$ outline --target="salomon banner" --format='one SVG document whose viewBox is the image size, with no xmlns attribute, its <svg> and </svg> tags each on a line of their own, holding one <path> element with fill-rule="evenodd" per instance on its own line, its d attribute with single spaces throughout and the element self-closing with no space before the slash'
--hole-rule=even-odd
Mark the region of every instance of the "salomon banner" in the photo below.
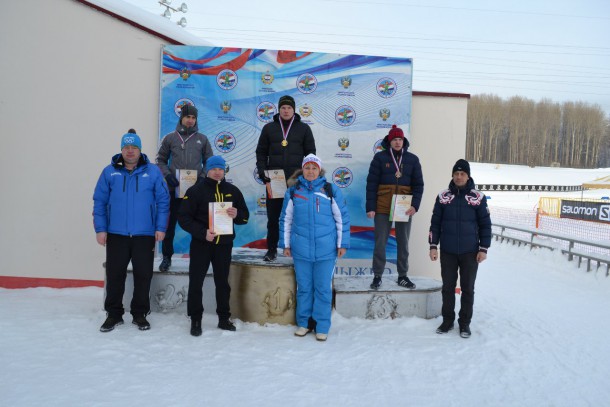
<svg viewBox="0 0 610 407">
<path fill-rule="evenodd" d="M 262 127 L 278 112 L 278 100 L 283 95 L 291 95 L 296 101 L 296 112 L 311 128 L 315 139 L 317 154 L 322 160 L 327 180 L 340 187 L 347 200 L 351 221 L 351 246 L 346 258 L 360 259 L 363 266 L 370 267 L 373 245 L 373 223 L 365 214 L 365 185 L 370 162 L 393 123 L 398 125 L 410 140 L 412 89 L 412 59 L 401 58 L 253 49 L 180 46 L 165 46 L 162 51 L 160 140 L 167 134 L 175 131 L 181 107 L 186 104 L 197 106 L 199 131 L 207 136 L 215 155 L 222 155 L 227 163 L 226 179 L 243 191 L 251 215 L 248 226 L 236 226 L 236 247 L 266 248 L 266 224 L 265 187 L 257 174 L 255 151 Z M 177 227 L 175 243 L 176 253 L 188 253 L 190 236 Z M 395 241 L 392 236 L 388 244 L 388 259 L 396 259 Z"/>
<path fill-rule="evenodd" d="M 610 223 L 610 204 L 601 202 L 592 202 L 561 199 L 561 208 L 560 217 L 574 219 L 599 222 Z"/>
</svg>

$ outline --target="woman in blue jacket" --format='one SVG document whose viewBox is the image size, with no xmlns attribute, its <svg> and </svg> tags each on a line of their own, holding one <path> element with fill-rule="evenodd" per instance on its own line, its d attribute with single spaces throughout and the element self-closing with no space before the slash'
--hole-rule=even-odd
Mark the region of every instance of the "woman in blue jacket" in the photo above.
<svg viewBox="0 0 610 407">
<path fill-rule="evenodd" d="M 296 183 L 289 188 L 285 195 L 280 221 L 280 237 L 279 246 L 284 249 L 284 256 L 293 257 L 297 284 L 297 300 L 296 315 L 297 329 L 294 334 L 301 337 L 312 331 L 309 324 L 310 318 L 315 321 L 316 340 L 325 341 L 330 328 L 332 291 L 332 278 L 337 257 L 341 258 L 349 247 L 350 231 L 350 222 L 346 203 L 339 188 L 327 182 L 323 174 L 321 160 L 312 153 L 303 158 L 302 170 L 295 173 L 288 182 L 297 178 Z"/>
</svg>

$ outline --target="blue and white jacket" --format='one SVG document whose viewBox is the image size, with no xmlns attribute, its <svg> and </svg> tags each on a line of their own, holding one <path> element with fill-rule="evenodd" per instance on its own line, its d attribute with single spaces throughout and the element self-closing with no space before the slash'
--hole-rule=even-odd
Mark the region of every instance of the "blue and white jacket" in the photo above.
<svg viewBox="0 0 610 407">
<path fill-rule="evenodd" d="M 452 180 L 449 184 L 449 188 L 440 192 L 435 201 L 429 235 L 429 243 L 432 249 L 440 243 L 440 250 L 457 255 L 482 251 L 486 252 L 491 243 L 491 221 L 485 195 L 475 189 L 474 179 L 470 178 L 464 188 L 458 188 Z"/>
<path fill-rule="evenodd" d="M 291 248 L 292 257 L 296 260 L 314 261 L 336 259 L 338 248 L 349 248 L 350 242 L 350 221 L 346 203 L 340 189 L 331 183 L 333 197 L 331 199 L 326 193 L 324 187 L 326 180 L 323 175 L 312 181 L 308 181 L 300 174 L 297 183 L 289 188 L 284 197 L 284 202 L 280 218 L 280 233 L 279 248 Z M 291 200 L 291 188 L 294 192 Z"/>
<path fill-rule="evenodd" d="M 93 195 L 94 205 L 93 212 L 95 233 L 106 232 L 121 235 L 130 236 L 155 235 L 155 231 L 165 232 L 167 227 L 169 211 L 169 195 L 166 183 L 158 167 L 149 163 L 147 156 L 142 153 L 136 168 L 130 172 L 125 168 L 121 154 L 117 154 L 111 159 L 111 164 L 104 168 L 99 178 Z"/>
</svg>

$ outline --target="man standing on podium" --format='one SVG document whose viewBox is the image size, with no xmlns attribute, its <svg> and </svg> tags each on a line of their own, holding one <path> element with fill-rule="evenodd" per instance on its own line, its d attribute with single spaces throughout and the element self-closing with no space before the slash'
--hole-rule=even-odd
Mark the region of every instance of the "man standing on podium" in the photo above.
<svg viewBox="0 0 610 407">
<path fill-rule="evenodd" d="M 279 98 L 278 108 L 280 112 L 273 116 L 273 121 L 265 125 L 261 132 L 256 150 L 256 155 L 258 175 L 266 184 L 270 184 L 270 178 L 266 176 L 265 170 L 283 169 L 286 180 L 296 171 L 301 169 L 301 165 L 305 156 L 316 153 L 315 141 L 310 126 L 301 121 L 300 115 L 295 113 L 295 101 L 290 95 L 285 95 Z M 268 221 L 267 226 L 267 251 L 264 257 L 264 261 L 274 261 L 277 257 L 277 249 L 279 238 L 279 220 L 284 200 L 284 196 L 270 198 L 267 187 L 266 209 Z"/>
</svg>

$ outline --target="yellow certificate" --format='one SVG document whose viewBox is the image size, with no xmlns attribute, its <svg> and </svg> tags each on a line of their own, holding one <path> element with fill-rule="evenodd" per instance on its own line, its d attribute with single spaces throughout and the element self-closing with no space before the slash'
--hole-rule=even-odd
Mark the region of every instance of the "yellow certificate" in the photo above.
<svg viewBox="0 0 610 407">
<path fill-rule="evenodd" d="M 410 217 L 407 213 L 411 206 L 412 195 L 395 194 L 392 197 L 390 213 L 390 220 L 396 222 L 409 222 Z"/>
<path fill-rule="evenodd" d="M 227 210 L 228 208 L 232 207 L 232 202 L 210 202 L 208 216 L 209 214 L 209 229 L 213 231 L 216 235 L 229 235 L 233 234 L 233 219 L 228 215 Z"/>
<path fill-rule="evenodd" d="M 179 187 L 175 189 L 176 198 L 183 198 L 187 190 L 192 186 L 196 184 L 198 175 L 196 170 L 180 169 L 176 169 L 176 177 L 179 182 Z"/>
<path fill-rule="evenodd" d="M 267 184 L 267 191 L 270 199 L 283 198 L 287 190 L 285 172 L 281 169 L 274 170 L 265 170 L 265 175 L 271 180 L 269 184 Z"/>
</svg>

